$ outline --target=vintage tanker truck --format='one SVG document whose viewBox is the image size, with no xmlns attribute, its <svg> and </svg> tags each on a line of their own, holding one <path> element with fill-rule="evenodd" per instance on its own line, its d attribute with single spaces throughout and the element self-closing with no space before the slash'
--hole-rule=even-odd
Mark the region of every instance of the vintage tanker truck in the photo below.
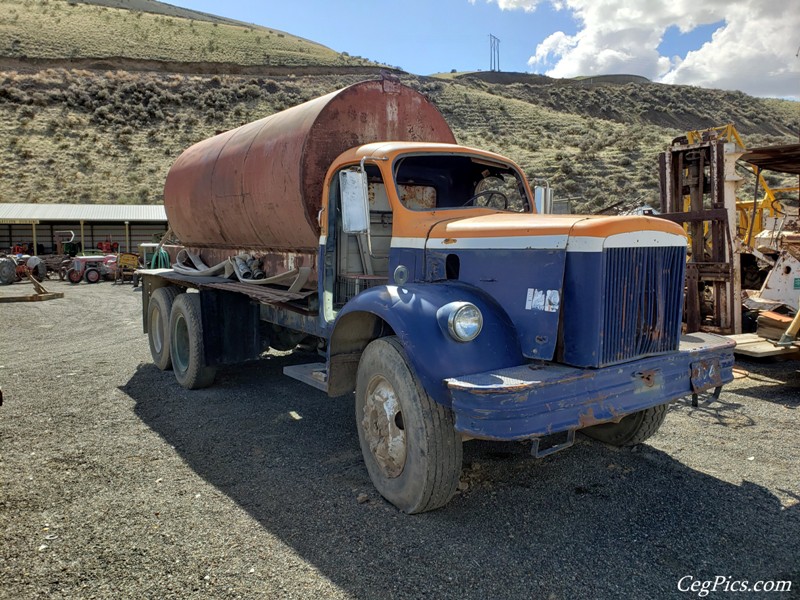
<svg viewBox="0 0 800 600">
<path fill-rule="evenodd" d="M 218 366 L 256 358 L 268 347 L 285 350 L 301 345 L 318 349 L 319 362 L 285 368 L 285 373 L 337 397 L 355 392 L 355 417 L 365 464 L 376 489 L 399 509 L 412 514 L 443 506 L 452 497 L 460 477 L 464 439 L 531 440 L 533 456 L 542 456 L 572 445 L 577 430 L 606 443 L 621 445 L 640 443 L 658 430 L 670 401 L 720 387 L 732 379 L 733 343 L 709 333 L 680 337 L 686 239 L 680 226 L 651 217 L 599 217 L 536 214 L 532 190 L 518 165 L 500 155 L 459 145 L 438 109 L 421 94 L 397 82 L 387 79 L 359 83 L 200 142 L 185 151 L 170 170 L 165 187 L 165 206 L 171 228 L 183 247 L 171 269 L 143 271 L 143 320 L 155 365 L 173 370 L 180 385 L 192 389 L 211 385 Z"/>
</svg>

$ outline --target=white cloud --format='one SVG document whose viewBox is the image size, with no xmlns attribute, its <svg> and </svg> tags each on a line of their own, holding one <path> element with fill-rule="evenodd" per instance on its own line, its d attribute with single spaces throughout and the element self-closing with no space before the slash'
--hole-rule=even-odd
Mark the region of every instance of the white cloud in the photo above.
<svg viewBox="0 0 800 600">
<path fill-rule="evenodd" d="M 800 1 L 767 2 L 762 0 L 607 0 L 490 0 L 505 10 L 521 9 L 530 11 L 547 1 L 556 9 L 569 11 L 579 24 L 577 33 L 571 36 L 559 31 L 553 33 L 538 45 L 528 63 L 531 68 L 554 77 L 616 73 L 638 74 L 661 82 L 740 90 L 754 95 L 765 96 L 800 97 L 800 59 L 795 54 L 800 44 Z M 685 33 L 699 26 L 723 22 L 707 43 L 682 58 L 661 56 L 658 47 L 667 29 L 674 26 Z"/>
<path fill-rule="evenodd" d="M 493 2 L 497 3 L 501 10 L 508 10 L 521 9 L 527 12 L 533 12 L 539 4 L 546 0 L 485 0 L 489 3 Z M 470 4 L 475 4 L 476 0 L 469 0 Z"/>
</svg>

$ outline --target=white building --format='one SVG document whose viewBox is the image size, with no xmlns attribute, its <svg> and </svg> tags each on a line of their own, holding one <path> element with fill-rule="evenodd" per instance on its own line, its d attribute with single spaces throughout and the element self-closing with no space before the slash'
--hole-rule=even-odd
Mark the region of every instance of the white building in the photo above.
<svg viewBox="0 0 800 600">
<path fill-rule="evenodd" d="M 39 253 L 55 253 L 56 241 L 59 232 L 74 231 L 74 241 L 82 243 L 83 249 L 95 249 L 100 242 L 117 243 L 120 251 L 135 251 L 140 243 L 158 241 L 167 229 L 167 219 L 163 205 L 131 205 L 0 203 L 0 252 L 6 252 L 15 246 L 26 244 L 31 248 L 37 247 Z"/>
</svg>

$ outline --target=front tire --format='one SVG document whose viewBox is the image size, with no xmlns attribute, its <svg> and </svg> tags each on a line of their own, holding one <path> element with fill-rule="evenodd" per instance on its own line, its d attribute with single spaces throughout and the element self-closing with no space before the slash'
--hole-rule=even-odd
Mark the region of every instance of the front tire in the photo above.
<svg viewBox="0 0 800 600">
<path fill-rule="evenodd" d="M 667 405 L 663 404 L 634 413 L 625 417 L 619 423 L 606 423 L 585 428 L 581 432 L 594 439 L 615 446 L 632 446 L 643 442 L 655 434 L 663 423 L 667 413 Z"/>
<path fill-rule="evenodd" d="M 356 420 L 363 457 L 372 482 L 382 496 L 401 510 L 409 514 L 425 512 L 444 506 L 456 491 L 462 467 L 462 439 L 455 429 L 452 411 L 431 399 L 410 369 L 403 347 L 396 337 L 387 337 L 370 342 L 359 361 L 356 391 Z"/>
<path fill-rule="evenodd" d="M 71 284 L 76 285 L 80 283 L 83 279 L 83 272 L 72 268 L 67 271 L 67 278 Z"/>
<path fill-rule="evenodd" d="M 169 346 L 173 370 L 179 384 L 186 389 L 199 389 L 207 387 L 213 383 L 216 373 L 216 367 L 206 366 L 204 360 L 204 336 L 201 317 L 201 306 L 200 295 L 195 293 L 185 293 L 179 295 L 172 305 L 169 323 Z"/>
</svg>

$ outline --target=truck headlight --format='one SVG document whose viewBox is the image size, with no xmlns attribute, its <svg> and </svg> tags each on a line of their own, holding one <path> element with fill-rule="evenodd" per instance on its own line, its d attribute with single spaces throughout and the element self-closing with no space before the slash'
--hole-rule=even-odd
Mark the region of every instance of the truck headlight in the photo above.
<svg viewBox="0 0 800 600">
<path fill-rule="evenodd" d="M 481 311 L 474 304 L 467 302 L 456 302 L 445 305 L 444 309 L 449 309 L 449 315 L 447 319 L 448 329 L 451 336 L 457 341 L 462 342 L 466 342 L 474 340 L 480 334 L 483 324 L 483 319 Z"/>
</svg>

